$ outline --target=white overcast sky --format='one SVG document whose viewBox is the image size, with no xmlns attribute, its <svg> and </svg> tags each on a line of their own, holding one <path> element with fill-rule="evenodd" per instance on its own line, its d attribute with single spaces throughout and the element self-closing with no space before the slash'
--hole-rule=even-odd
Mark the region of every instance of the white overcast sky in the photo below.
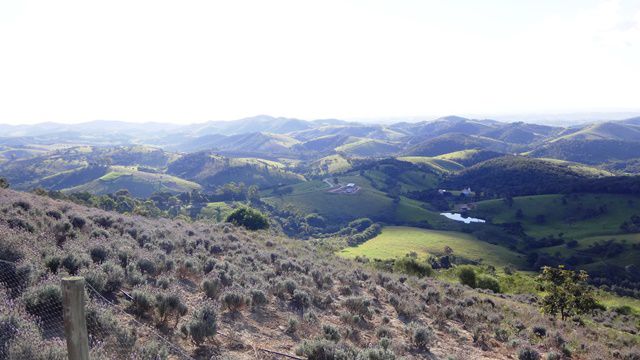
<svg viewBox="0 0 640 360">
<path fill-rule="evenodd" d="M 231 119 L 260 114 L 306 118 L 354 118 L 428 115 L 610 111 L 640 110 L 640 0 L 616 1 L 590 0 L 431 0 L 345 1 L 320 0 L 138 1 L 55 0 L 29 1 L 1 0 L 0 5 L 0 123 L 76 122 L 100 119 L 135 121 L 190 122 Z"/>
</svg>

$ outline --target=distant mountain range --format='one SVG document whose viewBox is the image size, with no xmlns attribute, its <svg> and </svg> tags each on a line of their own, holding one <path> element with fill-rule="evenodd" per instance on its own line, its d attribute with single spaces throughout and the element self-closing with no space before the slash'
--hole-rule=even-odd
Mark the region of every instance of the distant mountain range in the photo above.
<svg viewBox="0 0 640 360">
<path fill-rule="evenodd" d="M 302 176 L 330 173 L 349 168 L 355 161 L 390 158 L 403 158 L 423 165 L 442 166 L 442 162 L 454 161 L 453 165 L 462 167 L 505 155 L 514 155 L 579 163 L 618 174 L 640 174 L 640 117 L 566 127 L 450 116 L 428 121 L 381 124 L 367 124 L 336 119 L 305 120 L 261 115 L 233 121 L 213 121 L 200 124 L 182 125 L 155 123 L 133 123 L 114 121 L 96 121 L 72 125 L 51 123 L 12 126 L 0 124 L 0 176 L 7 177 L 17 188 L 31 188 L 40 186 L 51 189 L 68 189 L 81 185 L 94 192 L 108 192 L 124 183 L 143 194 L 148 193 L 163 183 L 175 191 L 202 186 L 207 189 L 228 182 L 241 182 L 265 187 L 299 181 Z"/>
<path fill-rule="evenodd" d="M 27 146 L 60 144 L 75 145 L 150 145 L 173 151 L 187 152 L 210 150 L 233 154 L 237 153 L 269 155 L 312 155 L 339 152 L 355 156 L 381 156 L 401 154 L 434 156 L 454 151 L 468 149 L 483 149 L 504 152 L 543 151 L 539 149 L 560 148 L 555 142 L 612 141 L 609 147 L 626 147 L 628 142 L 640 142 L 640 117 L 617 121 L 603 122 L 567 127 L 552 126 L 520 122 L 504 122 L 488 119 L 472 119 L 456 116 L 448 116 L 430 121 L 412 122 L 399 122 L 387 125 L 352 122 L 336 119 L 306 120 L 261 115 L 232 121 L 213 121 L 199 124 L 183 125 L 156 123 L 132 123 L 116 121 L 95 121 L 78 124 L 45 123 L 33 125 L 0 125 L 0 146 L 15 148 Z"/>
</svg>

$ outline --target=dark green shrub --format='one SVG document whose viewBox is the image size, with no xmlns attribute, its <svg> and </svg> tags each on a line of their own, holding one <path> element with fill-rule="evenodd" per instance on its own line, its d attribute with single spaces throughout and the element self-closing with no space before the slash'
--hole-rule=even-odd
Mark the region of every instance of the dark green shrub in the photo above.
<svg viewBox="0 0 640 360">
<path fill-rule="evenodd" d="M 31 289 L 24 295 L 24 300 L 25 308 L 29 313 L 42 319 L 57 319 L 62 320 L 62 294 L 59 286 L 51 284 L 47 284 L 42 286 Z"/>
<path fill-rule="evenodd" d="M 477 285 L 476 273 L 475 272 L 472 268 L 466 267 L 464 267 L 459 270 L 458 276 L 460 281 L 463 285 L 471 286 L 469 287 L 475 288 Z"/>
<path fill-rule="evenodd" d="M 86 223 L 86 221 L 84 218 L 77 216 L 72 216 L 71 218 L 70 216 L 70 221 L 73 227 L 77 229 L 80 229 L 84 227 Z"/>
<path fill-rule="evenodd" d="M 498 328 L 496 329 L 495 330 L 495 336 L 496 340 L 501 341 L 499 342 L 504 342 L 508 341 L 509 335 L 506 329 Z"/>
<path fill-rule="evenodd" d="M 369 300 L 362 297 L 356 297 L 352 296 L 345 299 L 344 302 L 344 306 L 353 314 L 365 317 L 368 317 L 372 314 L 369 308 L 370 304 L 371 304 Z"/>
<path fill-rule="evenodd" d="M 156 266 L 155 262 L 149 259 L 146 259 L 142 258 L 144 259 L 139 259 L 137 262 L 137 266 L 138 268 L 143 274 L 147 274 L 152 276 L 156 274 Z"/>
<path fill-rule="evenodd" d="M 267 216 L 255 209 L 247 207 L 240 207 L 232 212 L 227 218 L 226 221 L 234 224 L 239 226 L 243 226 L 250 230 L 254 230 L 265 229 L 269 227 L 268 219 Z"/>
<path fill-rule="evenodd" d="M 265 292 L 261 290 L 257 289 L 253 289 L 250 293 L 251 297 L 251 301 L 252 307 L 257 308 L 261 308 L 265 306 L 268 302 Z"/>
<path fill-rule="evenodd" d="M 61 264 L 62 260 L 59 256 L 58 256 L 52 255 L 54 256 L 47 256 L 44 261 L 45 263 L 45 267 L 47 267 L 52 273 L 56 274 Z"/>
<path fill-rule="evenodd" d="M 296 349 L 296 354 L 300 356 L 306 356 L 308 360 L 343 360 L 352 359 L 356 356 L 351 349 L 340 346 L 333 342 L 323 339 L 319 340 L 305 341 Z"/>
<path fill-rule="evenodd" d="M 15 335 L 17 334 L 20 327 L 20 320 L 13 315 L 0 315 L 0 359 L 8 359 L 9 346 Z"/>
<path fill-rule="evenodd" d="M 539 353 L 535 350 L 529 347 L 525 347 L 518 350 L 518 360 L 540 360 L 541 357 Z"/>
<path fill-rule="evenodd" d="M 86 318 L 87 330 L 89 334 L 90 341 L 94 342 L 99 341 L 104 341 L 104 338 L 111 335 L 118 327 L 117 321 L 113 314 L 101 308 L 97 308 L 94 306 L 86 306 Z"/>
<path fill-rule="evenodd" d="M 21 229 L 32 233 L 36 230 L 35 229 L 30 223 L 24 220 L 17 218 L 11 218 L 7 220 L 7 223 L 11 229 Z"/>
<path fill-rule="evenodd" d="M 284 289 L 291 295 L 293 295 L 294 291 L 296 290 L 297 286 L 296 282 L 292 280 L 287 280 L 282 284 L 284 285 Z"/>
<path fill-rule="evenodd" d="M 169 357 L 169 353 L 165 346 L 153 340 L 147 342 L 143 342 L 144 346 L 140 348 L 136 348 L 132 357 L 139 360 L 167 360 Z"/>
<path fill-rule="evenodd" d="M 207 297 L 213 300 L 217 300 L 221 293 L 223 287 L 220 280 L 216 278 L 211 279 L 207 279 L 203 280 L 201 286 Z"/>
<path fill-rule="evenodd" d="M 202 344 L 206 339 L 215 336 L 217 329 L 217 318 L 214 307 L 206 303 L 194 313 L 192 318 L 186 326 L 187 331 L 193 342 L 198 346 Z"/>
<path fill-rule="evenodd" d="M 98 269 L 91 269 L 91 270 L 84 272 L 83 275 L 88 286 L 92 287 L 96 291 L 101 294 L 105 292 L 106 278 L 106 274 Z"/>
<path fill-rule="evenodd" d="M 54 219 L 59 220 L 62 218 L 62 214 L 58 211 L 54 210 L 50 210 L 46 212 L 46 215 Z"/>
<path fill-rule="evenodd" d="M 287 323 L 287 327 L 285 330 L 286 333 L 292 335 L 293 335 L 297 332 L 298 328 L 299 322 L 296 318 L 290 317 L 289 318 Z"/>
<path fill-rule="evenodd" d="M 99 226 L 105 228 L 110 228 L 113 224 L 113 219 L 108 216 L 97 216 L 93 218 L 93 221 Z"/>
<path fill-rule="evenodd" d="M 140 290 L 134 290 L 131 294 L 132 300 L 131 298 L 131 303 L 129 308 L 131 312 L 139 316 L 144 316 L 152 309 L 153 305 L 153 301 L 152 297 L 148 294 Z"/>
<path fill-rule="evenodd" d="M 372 348 L 362 350 L 357 356 L 356 360 L 395 360 L 397 356 L 393 352 L 387 349 L 380 347 Z M 389 339 L 384 339 L 387 340 Z"/>
<path fill-rule="evenodd" d="M 95 246 L 90 249 L 89 251 L 91 258 L 94 263 L 101 263 L 105 261 L 108 257 L 108 251 L 104 246 L 98 245 L 100 246 Z"/>
<path fill-rule="evenodd" d="M 24 265 L 16 266 L 15 264 L 2 261 L 0 261 L 0 283 L 7 287 L 6 288 L 10 290 L 10 294 L 12 297 L 16 297 L 29 286 L 31 280 L 32 270 L 31 265 Z"/>
<path fill-rule="evenodd" d="M 228 292 L 223 295 L 222 300 L 223 305 L 231 312 L 237 312 L 243 309 L 247 304 L 248 300 L 243 294 L 236 292 Z"/>
<path fill-rule="evenodd" d="M 311 299 L 308 293 L 304 291 L 300 290 L 295 290 L 292 297 L 291 302 L 294 308 L 298 309 L 303 311 L 306 308 L 308 308 L 311 302 Z"/>
<path fill-rule="evenodd" d="M 433 271 L 430 265 L 426 262 L 421 262 L 417 259 L 413 257 L 409 256 L 405 256 L 405 257 L 394 260 L 393 271 L 398 272 L 419 277 L 430 276 Z"/>
<path fill-rule="evenodd" d="M 412 343 L 419 349 L 428 351 L 430 346 L 434 340 L 434 336 L 433 332 L 430 328 L 424 327 L 417 327 L 413 332 L 412 339 Z"/>
<path fill-rule="evenodd" d="M 20 208 L 26 211 L 28 211 L 31 209 L 31 205 L 30 203 L 26 201 L 21 200 L 13 203 L 13 207 L 16 208 Z"/>
<path fill-rule="evenodd" d="M 386 338 L 392 338 L 393 336 L 392 332 L 390 328 L 386 326 L 380 326 L 376 331 L 376 335 L 379 339 Z"/>
<path fill-rule="evenodd" d="M 545 327 L 540 325 L 535 325 L 537 326 L 533 326 L 532 331 L 536 336 L 542 337 L 546 336 L 547 332 L 546 328 Z"/>
<path fill-rule="evenodd" d="M 79 257 L 73 254 L 70 254 L 63 258 L 61 265 L 64 268 L 72 275 L 77 275 L 78 271 L 85 265 L 85 262 Z"/>
<path fill-rule="evenodd" d="M 335 342 L 339 342 L 341 338 L 341 336 L 337 328 L 333 326 L 328 324 L 324 324 L 322 328 L 323 330 L 323 335 L 326 340 L 329 340 Z"/>
<path fill-rule="evenodd" d="M 211 259 L 207 259 L 203 267 L 203 270 L 204 274 L 208 274 L 209 273 L 215 268 L 216 262 L 215 260 Z"/>
<path fill-rule="evenodd" d="M 125 280 L 125 276 L 124 272 L 122 268 L 116 264 L 112 262 L 105 262 L 102 267 L 103 272 L 106 274 L 106 281 L 105 285 L 104 290 L 106 294 L 112 294 L 118 292 L 122 286 Z"/>
<path fill-rule="evenodd" d="M 164 290 L 168 289 L 169 286 L 171 282 L 169 278 L 165 277 L 162 277 L 157 280 L 157 286 Z"/>
<path fill-rule="evenodd" d="M 175 316 L 175 324 L 177 325 L 179 319 L 187 313 L 187 307 L 182 301 L 178 295 L 174 294 L 162 295 L 164 294 L 157 294 L 155 298 L 155 304 L 159 317 L 160 315 L 161 322 L 165 323 L 170 316 Z"/>
<path fill-rule="evenodd" d="M 493 277 L 485 275 L 481 275 L 477 277 L 477 282 L 476 284 L 477 288 L 486 289 L 492 290 L 495 293 L 499 293 L 501 290 L 498 280 Z"/>
</svg>

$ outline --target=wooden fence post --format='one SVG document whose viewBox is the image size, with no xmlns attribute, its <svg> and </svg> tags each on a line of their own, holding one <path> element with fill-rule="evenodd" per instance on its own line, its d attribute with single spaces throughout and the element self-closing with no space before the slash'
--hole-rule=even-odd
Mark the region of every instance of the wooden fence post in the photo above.
<svg viewBox="0 0 640 360">
<path fill-rule="evenodd" d="M 63 308 L 64 320 L 64 326 L 69 360 L 89 360 L 88 351 L 88 339 L 86 323 L 84 291 L 84 277 L 69 277 L 62 279 Z"/>
</svg>

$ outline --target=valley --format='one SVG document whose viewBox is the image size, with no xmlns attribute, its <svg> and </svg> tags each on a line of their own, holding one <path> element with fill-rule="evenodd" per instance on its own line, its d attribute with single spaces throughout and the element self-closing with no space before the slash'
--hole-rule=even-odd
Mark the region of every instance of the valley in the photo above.
<svg viewBox="0 0 640 360">
<path fill-rule="evenodd" d="M 4 214 L 0 215 L 0 228 L 19 250 L 19 261 L 34 261 L 45 274 L 51 258 L 86 251 L 83 247 L 105 247 L 112 263 L 126 247 L 136 262 L 137 280 L 123 280 L 122 291 L 158 292 L 159 274 L 192 282 L 190 291 L 180 281 L 168 286 L 186 302 L 195 303 L 202 294 L 223 312 L 225 294 L 208 295 L 206 281 L 224 281 L 229 274 L 238 282 L 215 291 L 250 297 L 263 290 L 278 330 L 262 322 L 248 299 L 237 311 L 259 332 L 243 338 L 250 342 L 278 339 L 273 345 L 281 352 L 305 354 L 303 341 L 319 337 L 305 311 L 312 308 L 326 326 L 335 327 L 344 339 L 338 343 L 364 350 L 373 336 L 368 327 L 388 326 L 395 337 L 402 338 L 427 311 L 437 322 L 426 321 L 441 340 L 431 354 L 464 353 L 481 359 L 486 348 L 492 349 L 489 358 L 507 358 L 513 351 L 500 335 L 485 334 L 488 345 L 479 344 L 475 334 L 486 327 L 525 342 L 518 332 L 482 321 L 471 324 L 454 300 L 464 296 L 483 308 L 485 299 L 518 309 L 503 318 L 526 316 L 555 328 L 534 307 L 546 293 L 538 290 L 538 275 L 545 266 L 587 271 L 600 308 L 586 319 L 593 332 L 612 328 L 634 347 L 638 343 L 640 303 L 640 177 L 635 165 L 640 161 L 638 119 L 565 128 L 542 125 L 447 117 L 426 122 L 380 125 L 331 120 L 309 121 L 262 116 L 228 122 L 213 122 L 151 131 L 127 124 L 91 123 L 72 126 L 74 135 L 66 138 L 54 124 L 43 130 L 36 125 L 7 130 L 0 140 L 0 177 L 10 190 L 3 190 Z M 377 314 L 349 321 L 339 312 L 353 297 L 383 299 L 374 306 Z M 54 236 L 40 257 L 20 240 L 42 230 Z M 194 354 L 205 350 L 186 341 L 188 331 L 184 334 L 168 330 L 171 340 Z M 102 271 L 105 265 L 81 257 L 75 261 L 85 276 Z M 410 339 L 397 344 L 392 352 L 421 359 L 425 351 L 411 348 Z M 568 346 L 525 340 L 541 352 L 568 351 Z M 92 231 L 63 224 L 86 212 Z M 220 317 L 221 330 L 233 331 L 237 314 Z M 423 289 L 449 295 L 436 306 Z M 221 346 L 241 357 L 247 355 L 227 341 Z M 153 273 L 144 269 L 148 259 L 163 265 Z M 442 332 L 446 323 L 459 330 L 459 338 Z M 269 271 L 281 276 L 290 275 L 294 285 L 277 281 Z M 417 296 L 417 302 L 399 303 L 395 296 Z M 473 273 L 478 283 L 464 283 L 464 271 Z M 122 306 L 130 302 L 114 292 L 109 296 Z M 572 338 L 571 351 L 584 355 L 576 338 Z M 597 152 L 597 157 L 579 155 L 584 147 Z M 129 314 L 152 320 L 154 312 L 140 315 L 128 308 Z M 327 270 L 337 267 L 353 279 Z M 131 230 L 141 220 L 146 229 Z M 601 354 L 611 354 L 606 346 L 598 348 Z M 105 131 L 88 133 L 98 125 Z M 32 286 L 42 286 L 36 275 Z M 331 296 L 334 305 L 323 302 Z M 331 280 L 320 276 L 331 272 Z"/>
</svg>

